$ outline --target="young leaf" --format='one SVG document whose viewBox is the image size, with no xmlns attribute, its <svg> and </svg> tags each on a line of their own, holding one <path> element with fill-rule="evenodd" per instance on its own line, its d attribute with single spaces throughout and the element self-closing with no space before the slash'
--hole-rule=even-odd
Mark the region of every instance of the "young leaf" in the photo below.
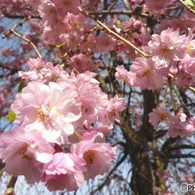
<svg viewBox="0 0 195 195">
<path fill-rule="evenodd" d="M 13 122 L 15 119 L 16 114 L 11 110 L 9 110 L 8 113 L 7 119 L 11 122 Z"/>
<path fill-rule="evenodd" d="M 63 44 L 55 45 L 48 45 L 52 48 L 59 48 L 65 45 L 65 43 L 61 43 Z"/>
<path fill-rule="evenodd" d="M 195 0 L 180 0 L 181 3 L 186 6 L 187 9 L 195 14 Z"/>
<path fill-rule="evenodd" d="M 18 88 L 18 92 L 21 92 L 22 90 L 26 85 L 27 84 L 23 81 L 21 81 Z"/>
</svg>

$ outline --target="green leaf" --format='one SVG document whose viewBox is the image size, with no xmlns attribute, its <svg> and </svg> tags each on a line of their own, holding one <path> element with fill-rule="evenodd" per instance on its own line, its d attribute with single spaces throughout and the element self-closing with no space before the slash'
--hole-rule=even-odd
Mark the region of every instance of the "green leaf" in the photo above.
<svg viewBox="0 0 195 195">
<path fill-rule="evenodd" d="M 63 44 L 55 45 L 48 45 L 52 48 L 59 48 L 65 45 L 65 43 L 61 43 Z"/>
<path fill-rule="evenodd" d="M 15 119 L 16 114 L 11 110 L 9 110 L 8 113 L 7 119 L 11 122 L 13 122 Z"/>
<path fill-rule="evenodd" d="M 195 0 L 182 0 L 183 3 L 189 8 L 195 9 Z"/>
<path fill-rule="evenodd" d="M 27 84 L 23 81 L 21 81 L 18 88 L 18 92 L 21 92 L 22 90 L 26 85 Z"/>
</svg>

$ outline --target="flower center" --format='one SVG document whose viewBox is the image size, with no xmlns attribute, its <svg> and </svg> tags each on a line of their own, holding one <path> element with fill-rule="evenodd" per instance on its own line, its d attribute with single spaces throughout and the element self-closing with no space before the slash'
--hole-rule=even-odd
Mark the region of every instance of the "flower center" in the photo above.
<svg viewBox="0 0 195 195">
<path fill-rule="evenodd" d="M 115 112 L 115 108 L 113 108 L 109 113 L 108 111 L 108 115 L 109 119 L 111 119 L 116 116 Z"/>
<path fill-rule="evenodd" d="M 88 163 L 92 164 L 95 158 L 95 152 L 91 150 L 86 151 L 83 155 L 83 159 Z"/>
<path fill-rule="evenodd" d="M 168 119 L 168 113 L 159 113 L 157 116 L 160 121 L 163 121 Z"/>
<path fill-rule="evenodd" d="M 195 47 L 191 44 L 189 43 L 187 46 L 187 52 L 190 56 L 194 54 L 194 51 Z"/>
<path fill-rule="evenodd" d="M 160 47 L 161 52 L 165 55 L 166 55 L 173 52 L 174 47 L 173 46 L 165 45 L 167 44 L 163 45 L 164 46 Z"/>
<path fill-rule="evenodd" d="M 70 0 L 64 0 L 63 3 L 65 6 L 70 6 L 72 4 Z"/>
<path fill-rule="evenodd" d="M 145 67 L 142 72 L 142 77 L 146 76 L 149 77 L 153 76 L 155 73 L 154 69 L 150 67 Z"/>
<path fill-rule="evenodd" d="M 31 160 L 32 158 L 28 155 L 26 153 L 28 149 L 26 148 L 28 148 L 28 144 L 24 143 L 26 144 L 22 145 L 24 146 L 19 149 L 19 154 L 22 155 L 22 159 L 24 159 Z"/>
<path fill-rule="evenodd" d="M 38 112 L 37 119 L 42 122 L 45 122 L 45 117 L 49 117 L 47 116 L 43 113 L 43 111 L 41 107 L 40 106 L 37 110 Z"/>
<path fill-rule="evenodd" d="M 37 110 L 38 112 L 37 119 L 42 122 L 46 122 L 48 119 L 50 110 L 51 110 L 56 106 L 51 105 L 46 107 L 46 111 L 44 111 L 48 113 L 46 114 L 44 113 L 42 108 L 41 107 L 40 105 L 39 108 Z M 61 113 L 59 113 L 57 114 L 61 115 Z"/>
</svg>

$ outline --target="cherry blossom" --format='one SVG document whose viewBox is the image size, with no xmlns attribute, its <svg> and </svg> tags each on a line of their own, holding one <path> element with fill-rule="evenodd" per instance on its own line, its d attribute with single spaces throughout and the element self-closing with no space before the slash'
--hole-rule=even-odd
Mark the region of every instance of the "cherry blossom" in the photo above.
<svg viewBox="0 0 195 195">
<path fill-rule="evenodd" d="M 101 137 L 101 134 L 94 131 L 94 132 L 84 134 L 81 141 L 79 143 L 71 145 L 71 154 L 76 155 L 82 158 L 86 161 L 87 172 L 84 173 L 85 178 L 87 181 L 90 177 L 92 179 L 97 175 L 103 175 L 107 170 L 109 165 L 111 165 L 111 160 L 113 160 L 116 153 L 116 147 L 112 148 L 108 144 L 104 143 L 98 143 L 96 142 L 96 138 L 100 135 Z"/>
<path fill-rule="evenodd" d="M 164 108 L 154 108 L 151 113 L 148 114 L 149 118 L 149 122 L 153 125 L 156 130 L 157 128 L 158 122 L 162 122 L 169 126 L 172 124 L 174 124 L 178 122 L 179 122 L 179 116 L 175 116 L 171 115 L 170 111 L 168 109 Z"/>
<path fill-rule="evenodd" d="M 64 153 L 60 152 L 62 153 L 56 153 L 53 155 L 53 159 L 47 164 L 45 165 L 43 174 L 41 178 L 45 183 L 46 187 L 51 191 L 62 190 L 66 189 L 70 191 L 76 190 L 79 187 L 81 187 L 84 181 L 84 177 L 83 172 L 87 171 L 85 166 L 86 162 L 83 159 L 73 155 Z"/>
<path fill-rule="evenodd" d="M 16 126 L 18 127 L 13 127 L 10 131 L 6 132 L 1 135 L 1 147 L 0 156 L 3 161 L 6 165 L 4 169 L 10 174 L 14 174 L 14 176 L 24 175 L 29 183 L 38 182 L 42 173 L 44 163 L 48 163 L 52 158 L 54 150 L 52 146 L 42 137 L 42 133 L 37 129 L 28 130 L 20 126 Z M 11 162 L 15 162 L 14 164 Z"/>
</svg>

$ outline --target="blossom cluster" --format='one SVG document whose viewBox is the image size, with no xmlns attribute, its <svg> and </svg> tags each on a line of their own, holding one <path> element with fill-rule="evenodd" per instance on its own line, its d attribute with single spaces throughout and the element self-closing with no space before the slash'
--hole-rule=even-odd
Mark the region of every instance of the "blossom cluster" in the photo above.
<svg viewBox="0 0 195 195">
<path fill-rule="evenodd" d="M 151 113 L 147 114 L 149 115 L 149 122 L 153 125 L 156 130 L 158 123 L 158 122 L 162 122 L 168 126 L 168 135 L 172 137 L 180 136 L 184 136 L 189 137 L 193 136 L 195 131 L 195 117 L 187 113 L 178 112 L 177 115 L 173 116 L 168 109 L 164 108 L 154 108 Z"/>
<path fill-rule="evenodd" d="M 83 184 L 84 180 L 92 179 L 97 175 L 103 175 L 111 164 L 116 152 L 116 147 L 112 147 L 105 142 L 105 135 L 109 135 L 115 121 L 119 122 L 119 116 L 118 111 L 122 111 L 125 107 L 125 102 L 123 98 L 119 98 L 117 95 L 109 100 L 107 95 L 99 89 L 99 82 L 94 78 L 96 74 L 88 71 L 80 74 L 70 73 L 66 72 L 60 65 L 54 65 L 41 58 L 29 59 L 29 71 L 25 72 L 20 71 L 19 76 L 25 80 L 27 84 L 16 96 L 15 100 L 11 106 L 11 110 L 16 114 L 15 121 L 19 125 L 14 127 L 9 131 L 2 133 L 0 145 L 0 158 L 5 164 L 4 170 L 8 173 L 17 176 L 24 175 L 28 183 L 43 181 L 48 189 L 52 191 L 59 190 L 75 190 Z"/>
<path fill-rule="evenodd" d="M 117 71 L 115 75 L 118 80 L 126 82 L 128 86 L 137 86 L 142 89 L 154 90 L 162 87 L 164 83 L 171 74 L 172 83 L 173 82 L 180 88 L 195 82 L 195 74 L 194 76 L 195 68 L 195 42 L 193 33 L 193 29 L 189 29 L 189 35 L 180 35 L 179 29 L 175 30 L 169 28 L 161 32 L 160 35 L 156 34 L 153 34 L 150 41 L 148 42 L 148 46 L 145 47 L 145 51 L 152 56 L 148 58 L 144 57 L 137 57 L 133 63 L 130 71 L 126 71 L 122 65 L 116 68 Z"/>
<path fill-rule="evenodd" d="M 180 88 L 185 87 L 191 84 L 195 83 L 195 42 L 192 28 L 190 29 L 188 35 L 180 35 L 179 29 L 175 30 L 169 28 L 161 32 L 160 35 L 156 34 L 153 34 L 150 41 L 148 42 L 148 46 L 144 49 L 151 55 L 148 58 L 144 57 L 137 57 L 133 63 L 129 72 L 122 65 L 116 68 L 115 76 L 117 80 L 126 82 L 128 86 L 133 87 L 139 87 L 143 90 L 146 89 L 151 90 L 155 90 L 162 87 L 167 82 L 171 82 L 176 85 Z M 194 129 L 195 121 L 195 117 L 188 114 L 178 112 L 177 116 L 172 116 L 169 110 L 165 108 L 154 108 L 152 113 L 149 113 L 149 121 L 154 127 L 156 130 L 159 120 L 169 126 L 168 133 L 171 137 L 182 136 L 186 136 L 188 137 L 194 135 L 195 127 Z"/>
</svg>

